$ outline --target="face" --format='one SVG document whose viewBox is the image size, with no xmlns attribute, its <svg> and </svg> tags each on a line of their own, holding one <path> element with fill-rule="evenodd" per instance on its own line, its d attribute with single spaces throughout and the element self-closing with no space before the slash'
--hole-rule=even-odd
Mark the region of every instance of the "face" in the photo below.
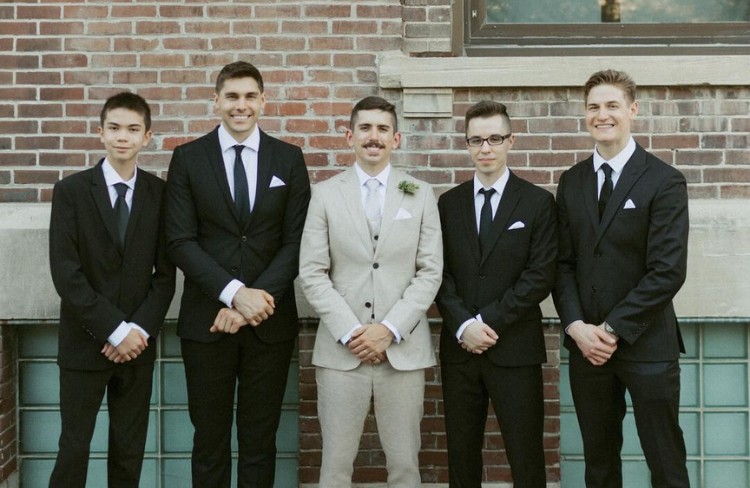
<svg viewBox="0 0 750 488">
<path fill-rule="evenodd" d="M 142 116 L 138 113 L 125 108 L 116 108 L 107 112 L 102 127 L 98 127 L 97 131 L 107 152 L 107 158 L 114 167 L 120 167 L 135 164 L 138 152 L 150 142 L 152 135 L 152 131 L 146 131 L 145 124 Z"/>
<path fill-rule="evenodd" d="M 219 93 L 214 95 L 215 109 L 220 115 L 224 127 L 237 142 L 242 142 L 251 134 L 255 127 L 265 105 L 265 94 L 261 92 L 256 80 L 251 77 L 229 79 L 225 81 Z"/>
<path fill-rule="evenodd" d="M 346 136 L 347 142 L 354 150 L 358 161 L 363 170 L 373 175 L 378 173 L 389 163 L 391 151 L 399 146 L 401 134 L 394 131 L 394 121 L 391 113 L 380 110 L 362 110 L 357 113 L 353 128 L 347 131 Z"/>
<path fill-rule="evenodd" d="M 508 154 L 516 137 L 512 135 L 501 144 L 492 146 L 486 140 L 478 147 L 467 146 L 478 175 L 483 182 L 492 183 L 504 173 L 506 167 Z M 511 128 L 507 124 L 503 117 L 498 114 L 487 118 L 477 117 L 470 120 L 466 129 L 466 138 L 476 137 L 487 138 L 494 135 L 505 135 L 511 132 Z"/>
<path fill-rule="evenodd" d="M 601 84 L 591 89 L 586 100 L 586 107 L 585 120 L 587 129 L 599 147 L 610 151 L 615 151 L 612 157 L 626 146 L 631 136 L 630 126 L 632 121 L 636 116 L 638 108 L 637 102 L 630 102 L 621 88 L 615 85 Z"/>
</svg>

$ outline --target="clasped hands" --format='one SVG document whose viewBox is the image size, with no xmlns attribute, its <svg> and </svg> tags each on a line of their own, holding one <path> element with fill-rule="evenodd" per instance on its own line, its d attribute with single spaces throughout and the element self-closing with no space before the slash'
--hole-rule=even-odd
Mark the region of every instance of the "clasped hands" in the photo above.
<svg viewBox="0 0 750 488">
<path fill-rule="evenodd" d="M 101 353 L 109 360 L 115 363 L 122 363 L 127 362 L 136 358 L 148 347 L 148 341 L 145 336 L 140 333 L 137 329 L 131 328 L 127 335 L 116 347 L 108 342 L 103 346 Z"/>
<path fill-rule="evenodd" d="M 347 345 L 351 353 L 355 355 L 361 362 L 369 364 L 379 364 L 387 359 L 385 352 L 395 338 L 390 329 L 381 323 L 365 324 L 355 329 Z"/>
<path fill-rule="evenodd" d="M 274 314 L 275 304 L 273 296 L 263 290 L 244 287 L 238 290 L 233 299 L 233 304 L 234 308 L 227 307 L 220 309 L 210 329 L 211 333 L 224 333 L 235 334 L 245 325 L 256 326 Z"/>
<path fill-rule="evenodd" d="M 461 340 L 460 345 L 465 350 L 475 354 L 481 354 L 491 347 L 495 345 L 499 337 L 497 333 L 488 325 L 485 323 L 475 320 L 466 326 L 461 335 Z"/>
<path fill-rule="evenodd" d="M 618 337 L 606 331 L 603 323 L 599 325 L 595 325 L 586 323 L 581 320 L 577 320 L 568 327 L 567 332 L 574 340 L 585 358 L 594 365 L 599 366 L 605 364 L 615 352 L 617 348 Z"/>
</svg>

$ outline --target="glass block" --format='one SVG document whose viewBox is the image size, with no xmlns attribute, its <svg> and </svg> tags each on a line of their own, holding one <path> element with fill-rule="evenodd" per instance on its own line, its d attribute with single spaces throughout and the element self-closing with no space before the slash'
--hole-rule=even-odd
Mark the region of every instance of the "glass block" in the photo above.
<svg viewBox="0 0 750 488">
<path fill-rule="evenodd" d="M 573 460 L 563 458 L 561 461 L 561 488 L 580 488 L 585 486 L 584 478 L 585 476 L 585 464 L 582 458 Z"/>
<path fill-rule="evenodd" d="M 748 328 L 743 324 L 708 324 L 703 327 L 704 338 L 703 353 L 705 358 L 748 358 L 747 343 L 747 336 Z"/>
<path fill-rule="evenodd" d="M 143 463 L 138 488 L 159 488 L 158 477 L 159 477 L 158 470 L 158 460 L 153 458 L 147 458 L 143 460 Z"/>
<path fill-rule="evenodd" d="M 58 336 L 58 324 L 38 324 L 36 325 L 27 325 L 18 327 L 18 354 L 20 359 L 31 358 L 57 358 Z"/>
<path fill-rule="evenodd" d="M 172 459 L 162 459 L 161 463 L 162 469 L 161 476 L 162 482 L 162 486 L 166 488 L 171 487 L 180 487 L 189 488 L 192 486 L 191 471 L 191 462 L 189 456 L 188 458 Z"/>
<path fill-rule="evenodd" d="M 679 415 L 679 423 L 682 430 L 688 456 L 692 455 L 697 456 L 700 454 L 700 417 L 698 413 L 688 413 L 684 412 Z"/>
<path fill-rule="evenodd" d="M 747 366 L 740 364 L 709 364 L 704 366 L 704 406 L 747 406 L 748 398 L 748 385 Z"/>
<path fill-rule="evenodd" d="M 49 483 L 49 479 L 55 464 L 55 459 L 22 459 L 20 466 L 20 486 L 27 488 L 46 488 Z"/>
<path fill-rule="evenodd" d="M 38 405 L 59 405 L 59 369 L 56 363 L 52 362 L 21 362 L 19 365 L 19 400 L 21 406 Z"/>
<path fill-rule="evenodd" d="M 699 356 L 699 337 L 700 329 L 696 323 L 679 323 L 680 330 L 686 350 L 686 353 L 682 355 L 682 358 L 689 359 L 697 359 Z"/>
<path fill-rule="evenodd" d="M 158 439 L 158 411 L 149 411 L 149 422 L 145 446 L 145 453 L 157 453 L 158 449 L 157 439 Z"/>
<path fill-rule="evenodd" d="M 560 415 L 561 432 L 560 445 L 560 449 L 561 455 L 583 455 L 583 447 L 578 422 L 575 413 L 569 412 L 562 412 Z"/>
<path fill-rule="evenodd" d="M 162 400 L 165 405 L 187 405 L 187 399 L 186 382 L 183 362 L 161 362 L 162 378 Z"/>
<path fill-rule="evenodd" d="M 176 334 L 176 321 L 166 321 L 159 336 L 161 344 L 161 357 L 170 358 L 181 358 L 180 338 Z"/>
<path fill-rule="evenodd" d="M 700 461 L 693 461 L 687 460 L 686 465 L 690 482 L 690 486 L 695 487 L 699 487 L 702 485 L 698 482 L 701 480 Z"/>
<path fill-rule="evenodd" d="M 573 408 L 574 404 L 572 394 L 570 387 L 569 369 L 569 365 L 561 365 L 559 373 L 560 374 L 559 397 L 560 395 L 560 408 Z"/>
<path fill-rule="evenodd" d="M 162 411 L 162 448 L 164 453 L 190 453 L 192 449 L 193 428 L 187 410 L 170 410 L 166 411 Z"/>
<path fill-rule="evenodd" d="M 60 432 L 60 415 L 58 410 L 48 410 L 44 411 L 21 411 L 19 417 L 19 426 L 20 454 L 39 453 L 56 453 L 58 450 L 58 443 Z"/>
<path fill-rule="evenodd" d="M 287 383 L 283 403 L 286 404 L 293 404 L 295 405 L 299 403 L 299 391 L 298 387 L 299 381 L 299 365 L 297 359 L 292 359 L 289 369 Z"/>
<path fill-rule="evenodd" d="M 623 488 L 641 488 L 650 486 L 650 472 L 646 463 L 645 460 L 637 459 L 629 459 L 622 462 L 623 478 Z"/>
<path fill-rule="evenodd" d="M 713 455 L 737 455 L 748 456 L 748 418 L 746 413 L 707 413 L 704 415 L 705 429 L 705 454 L 710 456 Z M 709 484 L 709 486 L 723 486 L 721 485 L 715 485 Z"/>
<path fill-rule="evenodd" d="M 707 460 L 705 463 L 705 473 L 706 487 L 737 488 L 747 488 L 750 484 L 750 477 L 749 468 L 750 464 L 746 461 L 717 461 Z"/>
<path fill-rule="evenodd" d="M 699 369 L 697 364 L 692 363 L 684 364 L 686 363 L 680 364 L 681 370 L 680 383 L 681 381 L 680 400 L 680 406 L 686 406 L 695 407 L 699 406 L 699 402 L 700 398 L 699 393 Z"/>
<path fill-rule="evenodd" d="M 275 475 L 276 473 L 274 487 L 295 487 L 299 486 L 298 471 L 298 460 L 296 456 L 292 457 L 277 457 Z"/>
<path fill-rule="evenodd" d="M 284 410 L 281 414 L 280 424 L 276 437 L 277 451 L 280 453 L 296 453 L 299 449 L 299 418 L 297 410 Z"/>
<path fill-rule="evenodd" d="M 87 487 L 107 487 L 107 462 L 105 458 L 91 458 L 89 462 L 87 474 Z"/>
</svg>

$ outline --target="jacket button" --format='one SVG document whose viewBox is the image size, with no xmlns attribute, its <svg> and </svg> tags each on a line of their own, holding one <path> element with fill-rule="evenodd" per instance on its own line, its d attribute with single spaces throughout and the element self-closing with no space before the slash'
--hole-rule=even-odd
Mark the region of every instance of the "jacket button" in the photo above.
<svg viewBox="0 0 750 488">
<path fill-rule="evenodd" d="M 247 237 L 243 235 L 241 238 L 241 240 L 242 242 L 246 242 L 247 241 Z"/>
<path fill-rule="evenodd" d="M 371 307 L 371 303 L 369 302 L 365 302 L 365 306 L 366 308 L 370 308 Z"/>
<path fill-rule="evenodd" d="M 237 272 L 238 270 L 239 269 L 235 266 L 233 266 L 232 268 L 231 266 L 231 271 L 233 272 Z"/>
<path fill-rule="evenodd" d="M 592 284 L 591 288 L 592 292 L 596 293 L 597 291 L 597 290 L 596 286 L 593 286 Z"/>
<path fill-rule="evenodd" d="M 377 263 L 373 263 L 373 267 L 374 269 L 378 269 L 379 268 L 379 264 Z"/>
<path fill-rule="evenodd" d="M 479 274 L 479 278 L 481 279 L 485 279 L 486 278 L 486 274 Z"/>
</svg>

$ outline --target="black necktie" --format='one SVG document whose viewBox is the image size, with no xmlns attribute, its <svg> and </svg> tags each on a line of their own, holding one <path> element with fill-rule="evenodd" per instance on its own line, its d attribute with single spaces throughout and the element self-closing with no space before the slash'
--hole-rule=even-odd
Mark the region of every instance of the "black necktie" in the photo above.
<svg viewBox="0 0 750 488">
<path fill-rule="evenodd" d="M 601 219 L 613 190 L 612 169 L 607 163 L 603 163 L 601 167 L 602 171 L 604 172 L 605 178 L 604 182 L 600 191 L 598 206 L 600 221 Z"/>
<path fill-rule="evenodd" d="M 486 190 L 483 188 L 478 191 L 484 196 L 484 202 L 480 214 L 479 238 L 481 251 L 484 253 L 489 244 L 489 240 L 491 232 L 491 228 L 493 219 L 491 200 L 492 195 L 497 191 L 493 188 Z"/>
<path fill-rule="evenodd" d="M 114 206 L 114 211 L 117 224 L 119 241 L 120 246 L 124 247 L 126 233 L 129 217 L 129 209 L 125 197 L 128 187 L 125 183 L 116 183 L 114 185 L 117 195 Z"/>
<path fill-rule="evenodd" d="M 242 224 L 246 223 L 249 218 L 250 213 L 249 198 L 249 193 L 246 172 L 242 160 L 241 154 L 245 146 L 241 145 L 235 145 L 234 147 L 236 154 L 234 165 L 234 189 L 235 205 Z"/>
</svg>

